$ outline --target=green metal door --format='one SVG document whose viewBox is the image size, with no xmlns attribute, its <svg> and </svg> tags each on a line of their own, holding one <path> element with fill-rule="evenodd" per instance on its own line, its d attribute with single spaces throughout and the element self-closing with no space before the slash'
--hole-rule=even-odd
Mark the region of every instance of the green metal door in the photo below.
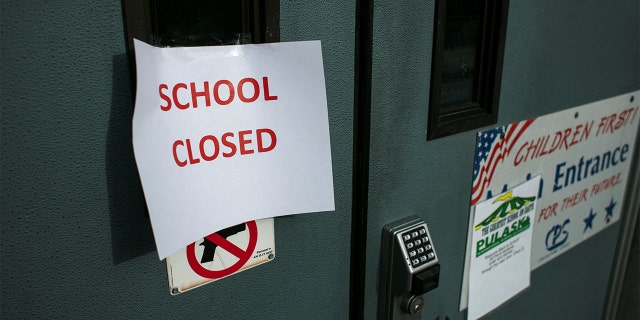
<svg viewBox="0 0 640 320">
<path fill-rule="evenodd" d="M 412 214 L 422 217 L 427 223 L 440 260 L 440 283 L 438 288 L 426 294 L 422 319 L 465 319 L 465 313 L 458 311 L 459 307 L 468 225 L 473 164 L 477 129 L 426 142 L 434 18 L 434 1 L 375 1 L 373 15 L 373 46 L 371 104 L 371 142 L 370 149 L 366 281 L 364 313 L 366 319 L 375 319 L 379 292 L 377 286 L 380 254 L 380 235 L 384 225 Z M 509 8 L 498 121 L 497 126 L 547 114 L 636 90 L 640 87 L 639 64 L 638 4 L 627 1 L 602 2 L 598 1 L 512 1 Z M 603 313 L 620 225 L 616 224 L 577 246 L 531 273 L 531 287 L 486 318 L 491 319 L 600 319 Z"/>
<path fill-rule="evenodd" d="M 119 0 L 102 3 L 59 1 L 54 4 L 43 1 L 19 2 L 1 0 L 2 134 L 1 295 L 0 318 L 7 319 L 146 319 L 347 319 L 349 311 L 353 79 L 355 5 L 347 1 L 316 2 L 281 1 L 281 41 L 322 40 L 329 110 L 336 211 L 277 218 L 275 224 L 277 258 L 272 262 L 177 296 L 170 296 L 165 262 L 158 259 L 130 144 L 133 103 L 126 45 L 123 8 Z"/>
</svg>

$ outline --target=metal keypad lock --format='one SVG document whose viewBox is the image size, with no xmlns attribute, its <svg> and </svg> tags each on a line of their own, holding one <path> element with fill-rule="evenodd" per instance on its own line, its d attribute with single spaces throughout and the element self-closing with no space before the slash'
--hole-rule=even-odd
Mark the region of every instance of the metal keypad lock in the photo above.
<svg viewBox="0 0 640 320">
<path fill-rule="evenodd" d="M 425 303 L 423 294 L 437 287 L 439 282 L 440 264 L 426 222 L 417 216 L 411 216 L 384 226 L 382 234 L 380 278 L 380 290 L 378 312 L 378 319 L 419 319 Z"/>
<path fill-rule="evenodd" d="M 401 237 L 408 255 L 411 269 L 416 269 L 420 267 L 436 260 L 435 252 L 432 247 L 428 233 L 426 224 L 425 224 L 411 230 L 397 235 Z"/>
</svg>

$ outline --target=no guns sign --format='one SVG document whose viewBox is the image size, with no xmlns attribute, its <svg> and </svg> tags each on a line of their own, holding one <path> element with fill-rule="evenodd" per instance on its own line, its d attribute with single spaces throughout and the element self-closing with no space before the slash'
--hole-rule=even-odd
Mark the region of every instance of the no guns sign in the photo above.
<svg viewBox="0 0 640 320">
<path fill-rule="evenodd" d="M 267 262 L 273 260 L 275 256 L 275 244 L 273 218 L 268 218 L 239 224 L 211 234 L 190 244 L 185 248 L 167 257 L 166 261 L 170 291 L 173 296 L 200 286 L 223 278 Z"/>
</svg>

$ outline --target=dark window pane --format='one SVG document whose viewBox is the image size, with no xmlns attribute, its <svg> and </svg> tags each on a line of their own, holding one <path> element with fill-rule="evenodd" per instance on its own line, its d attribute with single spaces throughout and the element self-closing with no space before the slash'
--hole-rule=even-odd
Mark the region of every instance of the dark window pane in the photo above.
<svg viewBox="0 0 640 320">
<path fill-rule="evenodd" d="M 446 20 L 442 62 L 442 70 L 441 102 L 440 107 L 445 108 L 453 106 L 459 106 L 473 102 L 477 100 L 475 87 L 479 57 L 481 43 L 482 13 L 482 1 L 476 0 L 458 0 L 456 1 L 448 1 L 446 11 Z"/>
<path fill-rule="evenodd" d="M 449 135 L 495 123 L 497 118 L 502 62 L 509 0 L 436 0 L 436 16 L 434 28 L 434 44 L 432 62 L 431 84 L 427 136 L 428 140 Z"/>
<path fill-rule="evenodd" d="M 155 14 L 153 37 L 156 44 L 162 46 L 188 46 L 221 45 L 251 42 L 251 34 L 243 34 L 242 7 L 243 1 L 235 0 L 156 0 L 151 2 L 151 9 Z"/>
</svg>

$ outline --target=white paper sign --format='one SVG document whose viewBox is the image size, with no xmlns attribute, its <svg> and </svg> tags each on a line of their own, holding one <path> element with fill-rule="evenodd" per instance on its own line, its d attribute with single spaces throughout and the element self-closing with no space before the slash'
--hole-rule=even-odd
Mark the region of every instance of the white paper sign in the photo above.
<svg viewBox="0 0 640 320">
<path fill-rule="evenodd" d="M 334 200 L 327 107 L 320 41 L 246 45 L 179 48 L 156 48 L 136 40 L 137 87 L 136 104 L 133 120 L 133 146 L 160 259 L 215 231 L 247 221 L 283 215 L 334 210 Z"/>
<path fill-rule="evenodd" d="M 472 253 L 470 262 L 469 305 L 468 319 L 473 320 L 486 314 L 529 286 L 530 280 L 531 245 L 534 216 L 538 191 L 540 183 L 540 176 L 537 177 L 509 191 L 476 205 L 475 210 Z"/>
<path fill-rule="evenodd" d="M 586 239 L 596 234 L 619 219 L 624 201 L 628 172 L 632 162 L 640 109 L 637 98 L 640 90 L 581 106 L 487 130 L 478 134 L 472 191 L 472 204 L 508 189 L 537 174 L 541 174 L 541 185 L 533 235 L 532 270 L 557 257 Z"/>
</svg>

